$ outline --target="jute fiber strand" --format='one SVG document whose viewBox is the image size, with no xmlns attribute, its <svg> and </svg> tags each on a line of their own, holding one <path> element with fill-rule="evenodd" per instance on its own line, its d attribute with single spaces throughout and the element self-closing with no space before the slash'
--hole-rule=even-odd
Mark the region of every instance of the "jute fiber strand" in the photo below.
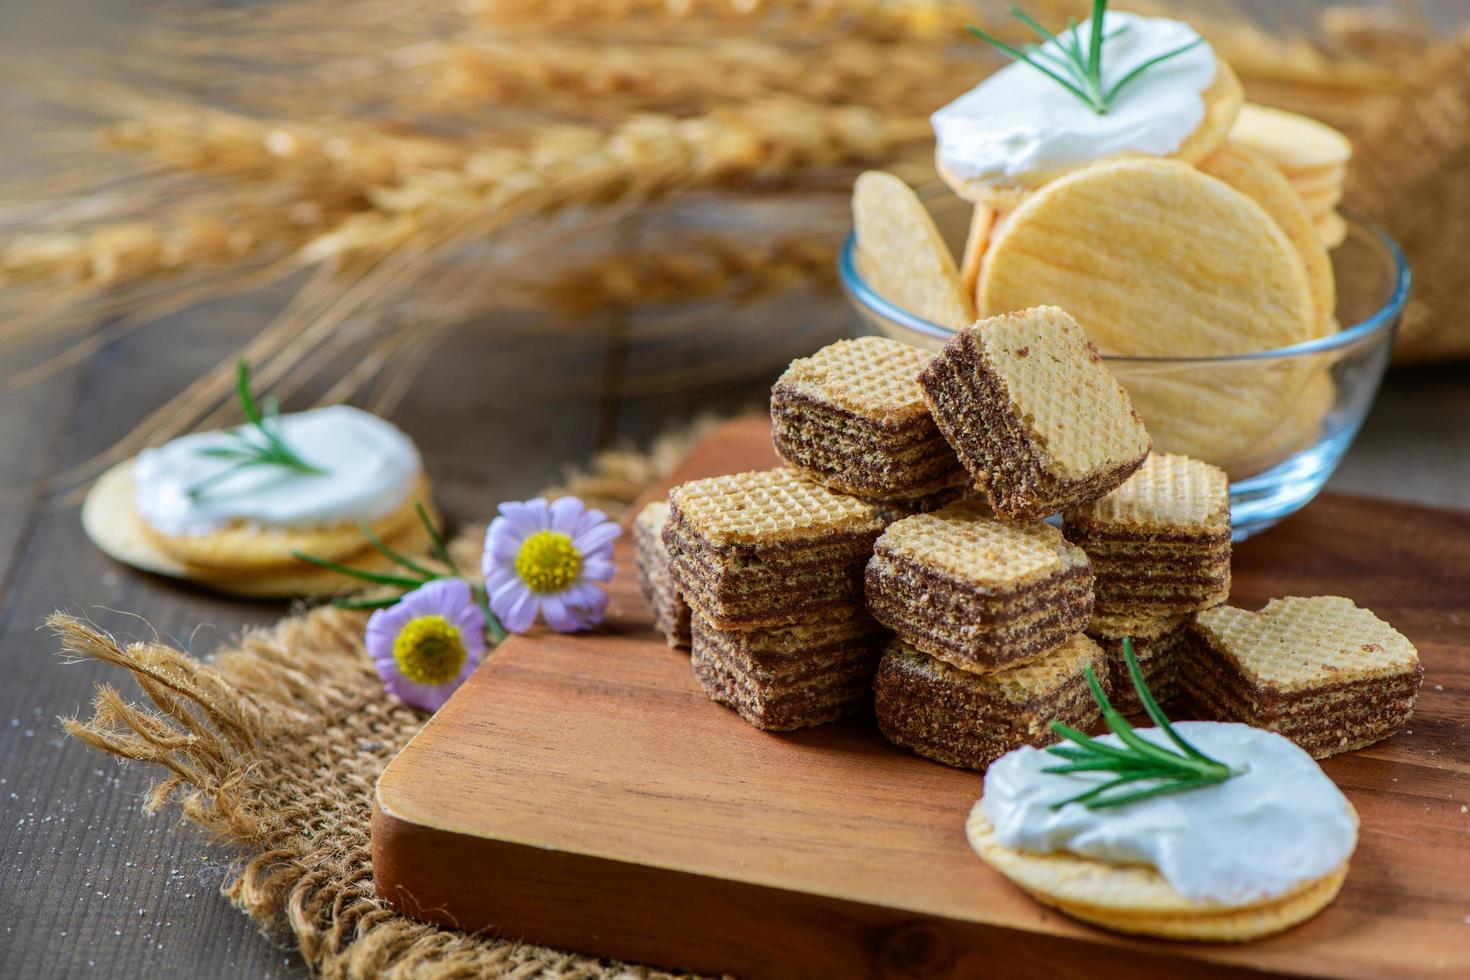
<svg viewBox="0 0 1470 980">
<path fill-rule="evenodd" d="M 161 775 L 146 802 L 151 812 L 176 802 L 191 823 L 246 852 L 222 887 L 222 893 L 266 930 L 289 932 L 311 970 L 322 977 L 434 978 L 497 976 L 578 978 L 666 976 L 654 970 L 428 925 L 401 916 L 373 895 L 369 824 L 374 785 L 385 766 L 428 719 L 388 697 L 363 648 L 365 613 L 322 607 L 247 634 L 206 662 L 159 642 L 121 642 L 74 616 L 56 613 L 49 620 L 68 656 L 93 658 L 128 672 L 153 705 L 130 702 L 112 685 L 98 685 L 91 718 L 66 720 L 65 729 L 77 740 L 121 759 L 155 765 Z M 683 455 L 689 444 L 712 427 L 712 421 L 697 421 L 663 437 L 645 452 L 606 452 L 550 495 L 572 493 L 618 517 Z M 478 568 L 484 525 L 465 530 L 452 544 L 461 567 Z"/>
</svg>

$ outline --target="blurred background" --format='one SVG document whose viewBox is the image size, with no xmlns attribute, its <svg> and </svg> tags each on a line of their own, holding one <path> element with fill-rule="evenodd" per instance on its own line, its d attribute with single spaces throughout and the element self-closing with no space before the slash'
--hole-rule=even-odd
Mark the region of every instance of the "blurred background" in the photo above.
<svg viewBox="0 0 1470 980">
<path fill-rule="evenodd" d="M 551 482 L 598 450 L 647 443 L 692 419 L 760 406 L 782 366 L 853 329 L 834 271 L 854 175 L 880 165 L 917 184 L 933 178 L 928 114 L 999 66 L 988 48 L 963 36 L 966 21 L 1016 37 L 1005 3 L 920 0 L 293 0 L 173 4 L 133 0 L 11 0 L 0 5 L 0 579 L 0 727 L 7 739 L 0 763 L 1 846 L 18 860 L 0 867 L 0 916 L 15 975 L 136 974 L 297 975 L 305 970 L 212 896 L 229 854 L 211 852 L 201 872 L 197 837 L 163 834 L 136 812 L 145 774 L 102 770 L 88 753 L 63 751 L 52 717 L 78 709 L 98 674 L 84 666 L 59 672 L 36 623 L 62 605 L 122 632 L 152 627 L 205 651 L 242 626 L 274 621 L 282 606 L 229 602 L 121 570 L 91 549 L 77 522 L 76 491 L 109 464 L 185 431 L 233 422 L 232 363 L 244 355 L 290 409 L 345 399 L 391 417 L 422 447 L 446 514 L 467 522 Z M 1332 488 L 1448 506 L 1470 503 L 1470 41 L 1466 0 L 1133 2 L 1119 7 L 1188 18 L 1238 71 L 1252 100 L 1321 117 L 1355 141 L 1345 203 L 1386 225 L 1408 250 L 1416 280 L 1388 381 Z M 1047 24 L 1086 14 L 1088 2 L 1032 0 L 1026 9 Z"/>
</svg>

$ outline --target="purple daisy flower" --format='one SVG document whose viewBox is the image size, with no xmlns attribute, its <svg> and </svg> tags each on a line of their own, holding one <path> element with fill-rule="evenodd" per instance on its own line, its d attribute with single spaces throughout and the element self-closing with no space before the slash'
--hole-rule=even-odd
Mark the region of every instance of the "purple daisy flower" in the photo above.
<svg viewBox="0 0 1470 980">
<path fill-rule="evenodd" d="M 366 626 L 366 647 L 388 691 L 410 706 L 436 712 L 479 665 L 485 651 L 485 619 L 468 583 L 458 577 L 433 580 L 405 594 L 395 605 L 374 612 Z"/>
<path fill-rule="evenodd" d="M 601 511 L 589 508 L 578 498 L 564 497 L 550 503 L 544 498 L 502 504 L 487 533 L 482 568 L 492 611 L 509 633 L 523 633 L 533 625 L 539 612 L 553 631 L 574 632 L 591 628 L 603 619 L 608 595 L 599 584 L 613 578 L 613 543 L 622 530 Z"/>
</svg>

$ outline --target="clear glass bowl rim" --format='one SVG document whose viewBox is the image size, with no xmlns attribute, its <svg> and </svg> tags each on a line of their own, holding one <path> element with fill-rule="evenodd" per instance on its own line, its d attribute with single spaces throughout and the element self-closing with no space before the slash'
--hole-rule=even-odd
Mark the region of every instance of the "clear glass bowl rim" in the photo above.
<svg viewBox="0 0 1470 980">
<path fill-rule="evenodd" d="M 1379 225 L 1354 210 L 1345 208 L 1340 211 L 1351 227 L 1363 230 L 1382 246 L 1394 265 L 1392 292 L 1384 304 L 1362 321 L 1330 335 L 1290 346 L 1241 354 L 1187 357 L 1103 355 L 1110 362 L 1146 364 L 1150 363 L 1223 365 L 1327 353 L 1351 347 L 1358 342 L 1379 333 L 1390 333 L 1401 314 L 1409 293 L 1411 276 L 1406 256 L 1395 239 Z M 843 243 L 838 260 L 839 279 L 856 301 L 887 320 L 942 341 L 952 336 L 954 331 L 929 322 L 891 303 L 872 290 L 858 272 L 855 261 L 856 234 L 850 230 Z"/>
</svg>

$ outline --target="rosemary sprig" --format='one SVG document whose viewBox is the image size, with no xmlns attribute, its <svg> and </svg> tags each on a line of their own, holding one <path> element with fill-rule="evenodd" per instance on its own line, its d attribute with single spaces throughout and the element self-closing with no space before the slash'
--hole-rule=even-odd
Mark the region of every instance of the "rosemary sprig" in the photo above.
<svg viewBox="0 0 1470 980">
<path fill-rule="evenodd" d="M 358 580 L 401 590 L 398 595 L 367 598 L 340 598 L 332 600 L 332 605 L 339 608 L 360 610 L 385 608 L 396 604 L 405 593 L 440 578 L 465 578 L 455 563 L 446 543 L 421 502 L 415 501 L 414 509 L 428 535 L 434 557 L 446 568 L 448 572 L 437 571 L 387 545 L 365 523 L 358 526 L 370 546 L 400 569 L 401 573 L 379 572 L 350 566 L 301 551 L 293 551 L 294 558 Z M 482 582 L 466 579 L 485 619 L 487 629 L 496 645 L 509 636 L 490 608 L 488 595 Z"/>
<path fill-rule="evenodd" d="M 1051 44 L 1055 51 L 1030 42 L 1018 49 L 972 24 L 966 28 L 969 32 L 1015 60 L 1026 64 L 1050 78 L 1101 116 L 1109 111 L 1121 93 L 1148 70 L 1203 43 L 1204 39 L 1200 38 L 1143 62 L 1110 86 L 1104 86 L 1102 75 L 1103 50 L 1106 42 L 1126 30 L 1126 25 L 1105 35 L 1103 22 L 1109 0 L 1094 0 L 1087 45 L 1084 49 L 1078 22 L 1073 18 L 1059 37 L 1015 5 L 1010 6 L 1011 14 L 1040 38 L 1043 44 Z"/>
<path fill-rule="evenodd" d="M 208 447 L 198 450 L 199 455 L 234 461 L 232 465 L 217 472 L 190 487 L 186 492 L 191 499 L 199 498 L 212 486 L 238 471 L 257 466 L 274 466 L 309 475 L 325 475 L 326 471 L 304 460 L 285 442 L 280 427 L 278 403 L 274 396 L 266 395 L 263 406 L 258 405 L 250 389 L 250 370 L 248 362 L 241 358 L 237 365 L 236 393 L 249 427 L 242 426 L 227 433 L 232 442 L 226 445 Z"/>
<path fill-rule="evenodd" d="M 1157 796 L 1193 790 L 1220 783 L 1244 772 L 1203 754 L 1176 731 L 1148 689 L 1137 660 L 1130 638 L 1123 638 L 1123 650 L 1128 672 L 1145 712 L 1176 747 L 1177 751 L 1143 739 L 1111 704 L 1089 665 L 1084 676 L 1109 728 L 1123 743 L 1122 747 L 1105 744 L 1061 722 L 1051 722 L 1052 731 L 1074 744 L 1050 746 L 1047 751 L 1068 761 L 1042 770 L 1049 773 L 1106 772 L 1115 774 L 1113 779 L 1051 805 L 1054 810 L 1075 802 L 1094 810 L 1122 806 Z"/>
</svg>

